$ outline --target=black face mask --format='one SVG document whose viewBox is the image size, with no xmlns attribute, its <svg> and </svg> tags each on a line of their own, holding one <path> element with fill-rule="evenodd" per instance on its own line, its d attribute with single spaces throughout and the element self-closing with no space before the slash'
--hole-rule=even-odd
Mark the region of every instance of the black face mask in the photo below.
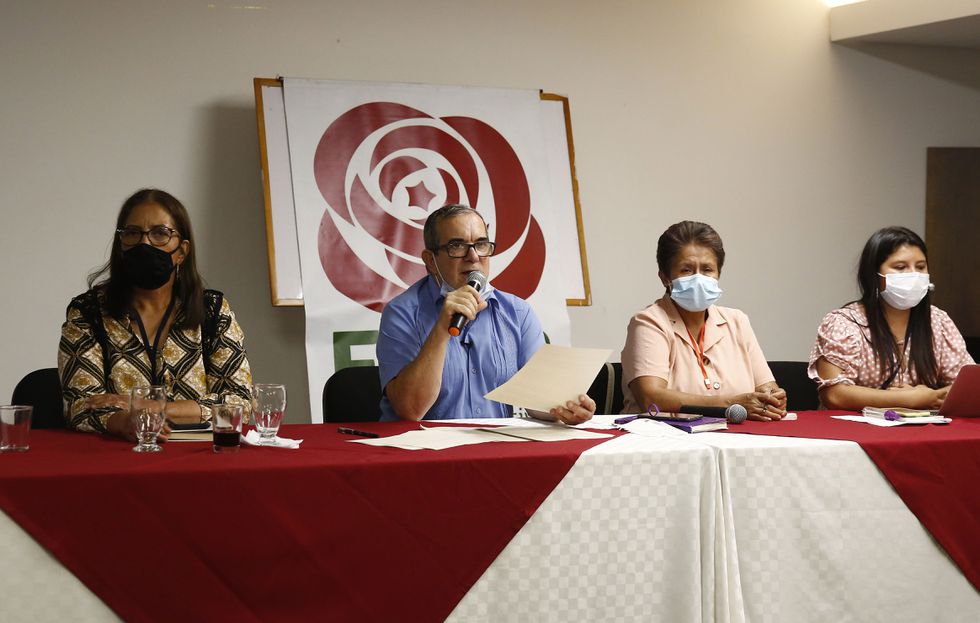
<svg viewBox="0 0 980 623">
<path fill-rule="evenodd" d="M 155 290 L 166 284 L 175 268 L 172 257 L 176 250 L 169 252 L 147 244 L 138 244 L 132 248 L 122 252 L 122 267 L 123 275 L 129 283 L 138 288 L 148 290 Z"/>
</svg>

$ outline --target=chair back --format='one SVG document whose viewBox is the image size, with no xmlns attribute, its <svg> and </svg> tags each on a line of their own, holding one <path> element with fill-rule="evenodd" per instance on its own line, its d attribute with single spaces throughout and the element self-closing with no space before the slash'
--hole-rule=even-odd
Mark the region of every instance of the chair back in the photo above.
<svg viewBox="0 0 980 623">
<path fill-rule="evenodd" d="M 816 410 L 820 408 L 820 403 L 816 383 L 809 378 L 807 373 L 808 363 L 799 361 L 770 361 L 768 364 L 777 384 L 787 392 L 787 411 L 801 411 Z"/>
<path fill-rule="evenodd" d="M 60 380 L 57 368 L 44 368 L 28 373 L 15 387 L 11 400 L 12 404 L 21 405 L 29 405 L 33 407 L 32 423 L 31 427 L 37 429 L 66 428 L 64 415 Z"/>
<path fill-rule="evenodd" d="M 622 364 L 618 362 L 613 363 L 607 362 L 602 367 L 587 393 L 596 402 L 596 414 L 617 414 L 621 412 L 624 400 L 622 386 Z"/>
<path fill-rule="evenodd" d="M 335 372 L 325 383 L 322 394 L 323 422 L 357 422 L 378 421 L 381 416 L 380 402 L 382 394 L 378 367 L 373 365 L 344 368 Z"/>
<path fill-rule="evenodd" d="M 980 362 L 980 337 L 974 336 L 963 336 L 969 353 L 975 362 Z"/>
</svg>

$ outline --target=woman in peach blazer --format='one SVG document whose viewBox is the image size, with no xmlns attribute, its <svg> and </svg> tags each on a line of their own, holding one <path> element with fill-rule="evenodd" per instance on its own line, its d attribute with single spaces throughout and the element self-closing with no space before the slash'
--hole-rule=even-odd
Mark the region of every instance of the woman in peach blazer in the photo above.
<svg viewBox="0 0 980 623">
<path fill-rule="evenodd" d="M 711 226 L 700 222 L 685 221 L 671 226 L 660 237 L 657 250 L 658 276 L 666 290 L 665 295 L 631 319 L 621 360 L 623 367 L 624 413 L 644 412 L 655 404 L 660 411 L 677 412 L 682 404 L 727 407 L 737 403 L 745 407 L 751 420 L 779 420 L 786 414 L 786 393 L 776 383 L 746 315 L 739 310 L 715 305 L 722 292 L 718 284 L 725 256 L 721 238 Z"/>
</svg>

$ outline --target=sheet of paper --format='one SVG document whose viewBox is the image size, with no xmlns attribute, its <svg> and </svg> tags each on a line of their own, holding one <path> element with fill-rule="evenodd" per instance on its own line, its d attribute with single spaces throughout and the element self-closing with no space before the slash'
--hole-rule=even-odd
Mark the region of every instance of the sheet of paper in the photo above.
<svg viewBox="0 0 980 623">
<path fill-rule="evenodd" d="M 689 434 L 663 422 L 645 418 L 641 419 L 637 419 L 619 426 L 623 430 L 625 430 L 631 433 L 649 437 L 685 437 Z"/>
<path fill-rule="evenodd" d="M 466 445 L 493 442 L 521 442 L 526 440 L 520 438 L 491 433 L 479 428 L 449 426 L 428 428 L 410 431 L 396 435 L 374 439 L 364 439 L 350 440 L 349 443 L 357 443 L 374 446 L 393 447 L 412 450 L 423 449 L 439 450 Z"/>
<path fill-rule="evenodd" d="M 480 429 L 494 434 L 510 436 L 527 440 L 538 441 L 556 441 L 582 439 L 610 438 L 614 435 L 606 433 L 599 433 L 562 425 L 543 425 L 541 426 L 508 426 Z"/>
<path fill-rule="evenodd" d="M 509 418 L 466 418 L 447 420 L 443 420 L 444 423 L 458 425 L 489 426 L 537 426 L 541 423 L 528 417 L 511 417 Z"/>
<path fill-rule="evenodd" d="M 614 424 L 614 420 L 620 416 L 616 414 L 600 415 L 595 415 L 589 420 L 581 424 L 575 425 L 574 428 L 585 429 L 608 430 L 615 430 L 619 428 Z"/>
<path fill-rule="evenodd" d="M 558 426 L 567 427 L 567 425 L 538 420 L 530 417 L 514 417 L 512 418 L 468 418 L 450 420 L 454 424 L 461 424 L 481 426 L 518 426 L 525 427 Z M 574 428 L 582 429 L 613 430 L 617 428 L 613 422 L 620 415 L 596 415 L 589 420 L 581 424 L 575 425 Z"/>
<path fill-rule="evenodd" d="M 613 437 L 609 434 L 582 430 L 566 426 L 546 425 L 530 426 L 520 425 L 490 428 L 482 428 L 450 426 L 430 427 L 390 436 L 373 439 L 355 439 L 347 442 L 382 447 L 394 447 L 411 450 L 426 449 L 438 450 L 467 445 L 494 442 L 557 441 L 576 439 L 592 439 Z"/>
<path fill-rule="evenodd" d="M 576 348 L 546 344 L 539 349 L 527 364 L 505 383 L 488 393 L 485 397 L 498 402 L 543 411 L 547 411 L 570 400 L 577 400 L 578 395 L 585 394 L 612 351 L 608 349 Z"/>
</svg>

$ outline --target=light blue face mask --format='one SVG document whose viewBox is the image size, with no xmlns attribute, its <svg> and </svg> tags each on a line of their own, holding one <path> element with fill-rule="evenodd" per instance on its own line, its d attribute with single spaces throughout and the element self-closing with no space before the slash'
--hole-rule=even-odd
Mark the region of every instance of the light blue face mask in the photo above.
<svg viewBox="0 0 980 623">
<path fill-rule="evenodd" d="M 678 306 L 690 312 L 702 312 L 717 301 L 723 292 L 719 287 L 717 279 L 697 273 L 690 276 L 674 279 L 671 286 L 671 297 Z"/>
<path fill-rule="evenodd" d="M 437 280 L 440 284 L 440 297 L 445 298 L 448 294 L 454 290 L 446 281 L 443 277 L 439 268 L 438 264 L 434 262 L 438 278 Z M 485 287 L 480 293 L 480 297 L 485 299 L 488 294 L 493 291 L 493 287 L 488 281 L 485 286 Z"/>
</svg>

